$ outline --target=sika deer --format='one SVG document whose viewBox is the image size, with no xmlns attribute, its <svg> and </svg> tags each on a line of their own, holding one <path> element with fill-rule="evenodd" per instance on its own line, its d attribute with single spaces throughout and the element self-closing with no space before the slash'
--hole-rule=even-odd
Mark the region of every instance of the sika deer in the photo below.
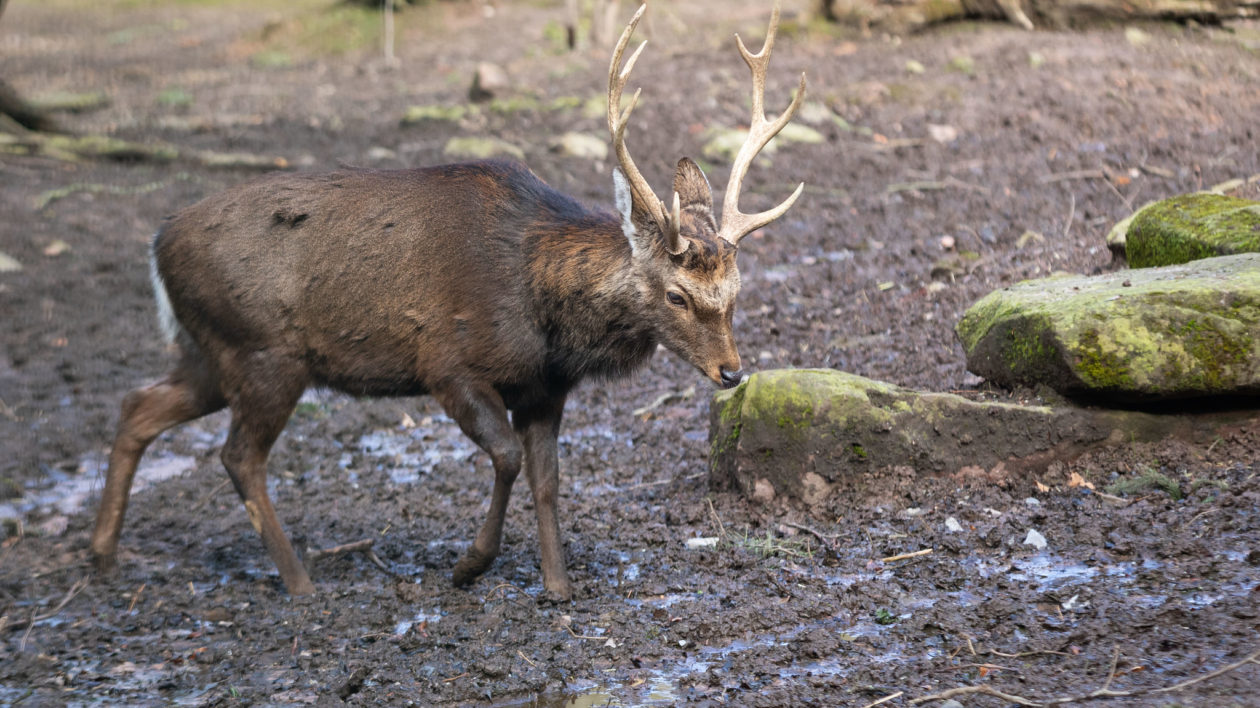
<svg viewBox="0 0 1260 708">
<path fill-rule="evenodd" d="M 582 379 L 620 377 L 645 363 L 660 342 L 722 387 L 741 380 L 741 364 L 732 333 L 732 314 L 740 283 L 735 256 L 740 238 L 786 213 L 804 186 L 774 209 L 748 216 L 738 211 L 740 184 L 757 152 L 792 118 L 804 95 L 805 77 L 788 110 L 772 123 L 763 115 L 764 78 L 779 16 L 776 5 L 763 50 L 753 55 L 736 39 L 754 80 L 751 134 L 734 163 L 719 229 L 706 177 L 687 157 L 678 163 L 669 211 L 636 168 L 624 141 L 634 101 L 621 113 L 620 96 L 643 44 L 620 72 L 621 58 L 645 5 L 624 30 L 610 65 L 607 118 L 620 168 L 613 170 L 618 217 L 587 208 L 543 183 L 522 164 L 493 161 L 396 171 L 362 170 L 270 176 L 210 197 L 176 214 L 153 239 L 152 273 L 162 324 L 180 352 L 177 365 L 161 382 L 131 391 L 125 398 L 91 546 L 98 569 L 112 568 L 134 472 L 144 450 L 163 430 L 228 406 L 232 415 L 222 460 L 290 594 L 310 594 L 315 588 L 279 523 L 266 490 L 266 457 L 304 390 L 316 385 L 364 396 L 432 395 L 470 438 L 489 454 L 496 474 L 489 514 L 469 551 L 453 569 L 454 583 L 468 585 L 497 557 L 510 490 L 523 465 L 535 501 L 544 589 L 560 599 L 571 596 L 557 520 L 557 437 L 566 396 Z"/>
</svg>

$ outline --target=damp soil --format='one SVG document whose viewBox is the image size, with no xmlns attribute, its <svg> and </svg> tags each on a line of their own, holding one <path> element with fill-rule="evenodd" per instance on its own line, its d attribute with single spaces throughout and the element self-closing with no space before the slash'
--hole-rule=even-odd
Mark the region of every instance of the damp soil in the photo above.
<svg viewBox="0 0 1260 708">
<path fill-rule="evenodd" d="M 633 377 L 584 387 L 570 399 L 561 440 L 562 524 L 576 597 L 553 604 L 542 596 L 531 499 L 523 489 L 512 499 L 501 558 L 469 589 L 453 589 L 448 575 L 487 512 L 491 466 L 429 399 L 361 400 L 321 393 L 305 398 L 271 456 L 271 494 L 296 545 L 317 550 L 371 538 L 373 549 L 311 562 L 318 595 L 289 598 L 216 457 L 228 421 L 221 413 L 166 433 L 148 452 L 123 534 L 117 573 L 88 581 L 86 542 L 121 396 L 171 365 L 157 332 L 145 261 L 149 236 L 174 209 L 254 175 L 248 169 L 0 155 L 0 249 L 24 266 L 0 275 L 0 508 L 7 520 L 0 556 L 0 704 L 103 704 L 833 705 L 899 705 L 952 688 L 986 686 L 1036 701 L 1109 689 L 1140 692 L 1123 705 L 1260 706 L 1260 664 L 1208 676 L 1260 650 L 1260 428 L 1240 424 L 1206 440 L 1117 444 L 1033 475 L 926 476 L 907 468 L 869 470 L 814 507 L 753 505 L 708 476 L 708 383 L 663 352 Z M 952 328 L 968 305 L 996 287 L 1053 272 L 1099 273 L 1117 268 L 1103 242 L 1108 227 L 1147 201 L 1259 173 L 1260 60 L 1256 26 L 1104 28 L 1065 33 L 958 24 L 909 38 L 835 36 L 789 13 L 771 71 L 769 105 L 784 103 L 800 71 L 808 72 L 822 144 L 784 143 L 749 175 L 744 205 L 765 209 L 803 179 L 807 192 L 784 219 L 745 240 L 737 334 L 749 367 L 831 367 L 926 390 L 1032 401 L 1037 393 L 991 391 L 967 373 Z M 313 3 L 94 3 L 11 3 L 0 26 L 4 79 L 24 93 L 105 90 L 108 108 L 59 117 L 72 130 L 200 149 L 279 156 L 304 171 L 346 164 L 399 167 L 446 162 L 442 147 L 455 135 L 491 135 L 517 144 L 544 180 L 591 203 L 611 204 L 610 165 L 552 152 L 549 139 L 572 129 L 602 136 L 601 120 L 581 110 L 606 79 L 606 50 L 561 51 L 561 3 L 432 3 L 401 18 L 397 68 L 340 36 L 376 27 Z M 631 148 L 651 182 L 663 185 L 676 158 L 699 153 L 707 127 L 745 122 L 747 79 L 729 35 L 760 36 L 763 3 L 697 1 L 659 9 L 637 77 L 645 88 Z M 407 106 L 462 104 L 476 61 L 504 64 L 526 99 L 455 122 L 399 123 Z M 966 693 L 964 706 L 1006 705 L 1006 699 Z M 709 159 L 709 176 L 720 191 L 728 168 Z"/>
</svg>

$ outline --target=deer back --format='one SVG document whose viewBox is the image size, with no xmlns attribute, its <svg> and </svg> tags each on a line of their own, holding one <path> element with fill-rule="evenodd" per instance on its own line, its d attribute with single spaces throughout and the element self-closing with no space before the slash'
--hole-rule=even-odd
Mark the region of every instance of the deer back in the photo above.
<svg viewBox="0 0 1260 708">
<path fill-rule="evenodd" d="M 591 274 L 617 275 L 615 264 L 598 262 L 599 245 L 623 243 L 615 217 L 585 209 L 576 201 L 550 188 L 520 164 L 494 161 L 411 170 L 347 170 L 325 174 L 272 176 L 222 192 L 176 214 L 155 240 L 156 267 L 180 324 L 204 350 L 285 352 L 307 363 L 314 381 L 359 394 L 415 394 L 429 389 L 432 378 L 472 375 L 504 386 L 525 385 L 557 367 L 553 344 L 571 324 L 556 312 L 583 308 L 582 303 L 562 301 L 592 293 Z"/>
</svg>

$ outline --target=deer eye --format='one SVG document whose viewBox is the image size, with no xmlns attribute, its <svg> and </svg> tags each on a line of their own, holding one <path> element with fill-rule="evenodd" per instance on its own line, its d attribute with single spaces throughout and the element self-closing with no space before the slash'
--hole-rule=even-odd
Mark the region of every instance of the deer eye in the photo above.
<svg viewBox="0 0 1260 708">
<path fill-rule="evenodd" d="M 669 291 L 667 294 L 667 299 L 671 305 L 679 307 L 686 307 L 686 301 L 684 297 L 677 292 Z"/>
</svg>

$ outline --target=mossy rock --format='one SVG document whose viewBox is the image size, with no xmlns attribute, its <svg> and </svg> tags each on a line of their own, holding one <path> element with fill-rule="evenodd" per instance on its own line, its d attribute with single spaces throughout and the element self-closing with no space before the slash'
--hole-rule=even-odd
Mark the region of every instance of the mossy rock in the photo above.
<svg viewBox="0 0 1260 708">
<path fill-rule="evenodd" d="M 737 388 L 716 393 L 711 409 L 710 454 L 711 481 L 718 487 L 731 486 L 760 501 L 780 496 L 817 503 L 841 483 L 857 481 L 861 474 L 907 465 L 922 473 L 951 473 L 969 465 L 991 466 L 1005 460 L 1019 460 L 1052 447 L 1078 427 L 1091 428 L 1090 441 L 1109 436 L 1111 427 L 1089 424 L 1082 426 L 1051 408 L 977 402 L 950 394 L 920 392 L 834 370 L 806 369 L 757 372 Z"/>
<path fill-rule="evenodd" d="M 966 353 L 968 370 L 1002 386 L 1044 384 L 1066 395 L 1086 395 L 1124 401 L 1141 401 L 1204 396 L 1260 394 L 1260 254 L 1242 254 L 1201 260 L 1177 266 L 1124 271 L 1092 277 L 1064 276 L 1023 282 L 987 295 L 968 310 L 955 329 Z"/>
<path fill-rule="evenodd" d="M 480 110 L 475 106 L 460 104 L 445 104 L 443 105 L 420 105 L 408 107 L 400 121 L 401 126 L 413 125 L 431 121 L 457 122 L 469 115 L 476 115 Z"/>
<path fill-rule="evenodd" d="M 1175 197 L 1149 205 L 1133 216 L 1124 239 L 1125 254 L 1130 267 L 1139 268 L 1180 264 L 1207 257 L 1260 251 L 1260 202 L 1212 193 L 1194 193 Z"/>
<path fill-rule="evenodd" d="M 471 137 L 458 137 L 450 139 L 444 147 L 443 154 L 448 157 L 460 159 L 485 159 L 498 156 L 507 156 L 522 160 L 526 157 L 521 147 L 496 138 L 486 137 Z"/>
<path fill-rule="evenodd" d="M 951 394 L 916 391 L 838 371 L 817 369 L 763 371 L 754 374 L 738 387 L 715 393 L 710 410 L 710 484 L 716 488 L 734 488 L 760 504 L 784 497 L 817 506 L 834 494 L 860 492 L 870 479 L 886 476 L 959 474 L 998 482 L 1021 475 L 1040 474 L 1053 462 L 1067 462 L 1098 447 L 1179 437 L 1202 441 L 1214 438 L 1223 426 L 1251 425 L 1260 415 L 1256 410 L 1185 412 L 1173 415 L 1059 405 L 1033 406 L 977 401 Z"/>
</svg>

